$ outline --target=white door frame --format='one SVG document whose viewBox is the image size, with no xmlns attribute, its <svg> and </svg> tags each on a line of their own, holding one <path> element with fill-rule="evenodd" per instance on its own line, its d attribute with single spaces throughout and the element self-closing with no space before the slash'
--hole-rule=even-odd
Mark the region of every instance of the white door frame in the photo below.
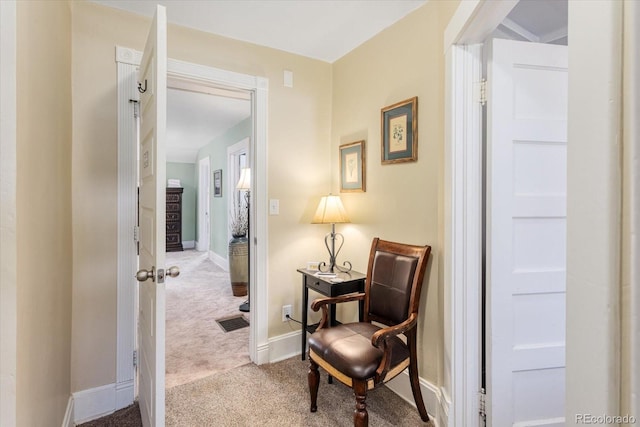
<svg viewBox="0 0 640 427">
<path fill-rule="evenodd" d="M 116 61 L 118 68 L 118 234 L 117 313 L 116 400 L 116 409 L 122 408 L 134 401 L 134 370 L 131 362 L 135 344 L 135 299 L 134 275 L 137 267 L 135 245 L 132 237 L 135 226 L 136 196 L 136 139 L 133 101 L 138 99 L 134 74 L 140 62 L 141 53 L 132 49 L 116 46 Z M 268 79 L 176 60 L 168 59 L 169 78 L 195 82 L 205 85 L 241 89 L 252 93 L 252 107 L 253 131 L 251 157 L 253 200 L 250 217 L 253 240 L 250 275 L 251 294 L 255 296 L 256 303 L 249 314 L 250 318 L 249 354 L 252 361 L 257 364 L 267 363 L 269 359 L 267 302 L 268 298 L 267 269 L 267 243 L 268 239 L 267 218 L 267 135 Z"/>
<path fill-rule="evenodd" d="M 0 233 L 2 237 L 0 241 L 0 425 L 7 426 L 16 425 L 17 322 L 17 276 L 16 203 L 16 169 L 17 165 L 16 154 L 17 143 L 16 129 L 17 125 L 16 116 L 16 1 L 0 1 L 0 92 L 2 96 L 0 100 Z"/>
<path fill-rule="evenodd" d="M 200 159 L 198 166 L 198 209 L 197 213 L 198 217 L 198 228 L 197 243 L 196 247 L 198 251 L 209 251 L 210 247 L 210 186 L 211 180 L 210 161 L 210 157 L 208 156 Z"/>
<path fill-rule="evenodd" d="M 444 36 L 445 67 L 445 180 L 444 197 L 445 207 L 444 276 L 445 289 L 444 302 L 444 366 L 448 366 L 442 391 L 445 402 L 449 407 L 447 426 L 479 426 L 478 416 L 481 367 L 480 340 L 481 315 L 482 231 L 482 113 L 479 101 L 479 83 L 482 77 L 482 43 L 517 4 L 517 0 L 496 0 L 492 1 L 468 0 L 461 3 L 446 29 Z"/>
</svg>

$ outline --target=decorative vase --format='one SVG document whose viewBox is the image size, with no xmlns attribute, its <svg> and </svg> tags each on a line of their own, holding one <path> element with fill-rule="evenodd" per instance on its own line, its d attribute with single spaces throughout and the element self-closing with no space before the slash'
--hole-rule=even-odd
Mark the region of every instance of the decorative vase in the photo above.
<svg viewBox="0 0 640 427">
<path fill-rule="evenodd" d="M 230 281 L 231 279 L 232 292 L 234 296 L 247 296 L 248 280 L 248 241 L 246 236 L 234 236 L 229 243 L 229 250 L 228 255 L 229 263 Z"/>
</svg>

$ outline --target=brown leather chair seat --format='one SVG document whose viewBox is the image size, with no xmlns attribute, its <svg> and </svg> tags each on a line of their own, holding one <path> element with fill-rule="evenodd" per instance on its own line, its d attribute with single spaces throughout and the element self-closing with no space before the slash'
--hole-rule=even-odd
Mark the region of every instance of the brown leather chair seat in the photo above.
<svg viewBox="0 0 640 427">
<path fill-rule="evenodd" d="M 371 345 L 371 339 L 374 333 L 382 328 L 369 323 L 349 323 L 326 329 L 322 329 L 312 335 L 309 339 L 309 350 L 318 357 L 348 377 L 364 380 L 373 377 L 382 359 L 384 353 L 382 349 L 377 348 Z M 408 346 L 399 337 L 394 337 L 388 341 L 392 355 L 391 368 L 395 367 L 410 357 Z"/>
</svg>

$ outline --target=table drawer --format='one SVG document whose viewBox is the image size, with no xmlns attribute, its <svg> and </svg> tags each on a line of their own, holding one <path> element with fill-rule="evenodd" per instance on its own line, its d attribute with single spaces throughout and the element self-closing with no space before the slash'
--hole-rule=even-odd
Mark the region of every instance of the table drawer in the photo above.
<svg viewBox="0 0 640 427">
<path fill-rule="evenodd" d="M 312 290 L 314 290 L 324 295 L 331 296 L 331 284 L 321 280 L 307 276 L 307 287 Z"/>
</svg>

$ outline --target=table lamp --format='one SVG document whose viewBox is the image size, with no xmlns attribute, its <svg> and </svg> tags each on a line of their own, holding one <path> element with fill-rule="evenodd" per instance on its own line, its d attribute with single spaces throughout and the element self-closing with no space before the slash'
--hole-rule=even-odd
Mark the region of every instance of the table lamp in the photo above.
<svg viewBox="0 0 640 427">
<path fill-rule="evenodd" d="M 251 172 L 250 168 L 243 168 L 238 182 L 235 189 L 242 191 L 246 191 L 245 196 L 247 211 L 247 241 L 248 245 L 247 260 L 248 264 L 247 287 L 247 300 L 239 306 L 239 310 L 242 312 L 250 312 L 250 261 L 251 252 L 250 248 L 251 246 L 250 233 L 250 199 L 251 177 Z"/>
<path fill-rule="evenodd" d="M 329 253 L 329 264 L 321 262 L 319 266 L 320 270 L 324 272 L 323 267 L 327 267 L 326 272 L 336 272 L 336 270 L 346 272 L 352 269 L 351 263 L 347 261 L 343 262 L 343 267 L 336 265 L 336 259 L 338 254 L 344 243 L 344 236 L 340 233 L 335 233 L 335 223 L 349 223 L 350 221 L 342 204 L 340 197 L 335 195 L 330 194 L 322 197 L 312 220 L 312 224 L 332 224 L 331 232 L 325 236 L 325 245 Z M 335 248 L 337 239 L 340 240 L 338 249 Z"/>
</svg>

